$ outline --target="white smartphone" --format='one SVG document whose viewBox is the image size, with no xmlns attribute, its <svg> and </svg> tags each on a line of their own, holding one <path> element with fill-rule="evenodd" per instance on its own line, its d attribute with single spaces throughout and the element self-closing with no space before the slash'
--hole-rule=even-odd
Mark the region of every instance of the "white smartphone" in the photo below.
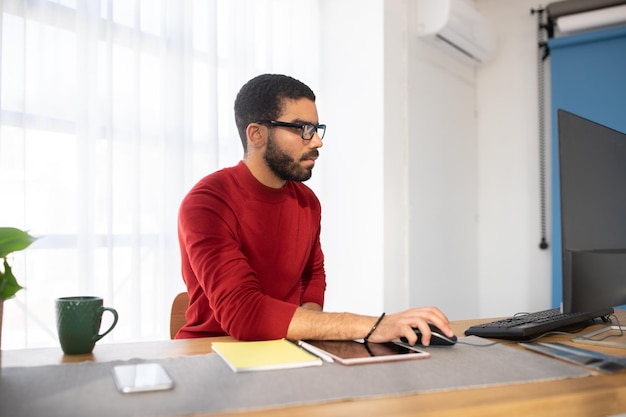
<svg viewBox="0 0 626 417">
<path fill-rule="evenodd" d="M 116 386 L 120 392 L 127 393 L 166 390 L 174 388 L 174 383 L 163 367 L 157 363 L 140 363 L 142 364 L 120 365 L 114 366 L 112 371 Z"/>
</svg>

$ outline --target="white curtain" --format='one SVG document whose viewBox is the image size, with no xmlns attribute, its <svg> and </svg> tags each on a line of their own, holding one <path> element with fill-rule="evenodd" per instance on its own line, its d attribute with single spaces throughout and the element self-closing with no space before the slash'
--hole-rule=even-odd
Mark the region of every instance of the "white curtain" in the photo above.
<svg viewBox="0 0 626 417">
<path fill-rule="evenodd" d="M 168 338 L 170 304 L 175 294 L 183 289 L 176 230 L 178 204 L 186 192 L 199 178 L 221 167 L 233 165 L 243 156 L 232 113 L 233 98 L 241 85 L 250 78 L 265 71 L 292 74 L 316 90 L 319 85 L 319 4 L 313 0 L 2 0 L 0 26 L 0 225 L 24 228 L 40 238 L 32 247 L 12 257 L 14 273 L 26 289 L 4 304 L 3 349 L 57 345 L 54 306 L 55 297 L 75 295 L 98 295 L 121 315 L 116 329 L 101 342 Z"/>
</svg>

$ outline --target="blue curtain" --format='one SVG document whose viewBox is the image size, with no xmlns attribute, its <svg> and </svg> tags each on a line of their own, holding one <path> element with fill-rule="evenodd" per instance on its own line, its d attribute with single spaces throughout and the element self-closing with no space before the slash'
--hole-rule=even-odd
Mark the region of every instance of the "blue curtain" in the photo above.
<svg viewBox="0 0 626 417">
<path fill-rule="evenodd" d="M 626 26 L 612 28 L 558 38 L 553 38 L 548 41 L 550 52 L 551 99 L 552 140 L 551 144 L 552 154 L 552 199 L 553 205 L 552 222 L 552 301 L 553 307 L 558 307 L 562 300 L 561 227 L 558 152 L 558 129 L 556 111 L 560 108 L 620 131 L 626 132 Z"/>
</svg>

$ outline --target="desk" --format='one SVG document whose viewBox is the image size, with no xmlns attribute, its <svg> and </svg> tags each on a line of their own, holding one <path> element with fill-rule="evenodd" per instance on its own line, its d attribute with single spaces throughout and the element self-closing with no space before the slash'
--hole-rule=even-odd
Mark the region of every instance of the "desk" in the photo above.
<svg viewBox="0 0 626 417">
<path fill-rule="evenodd" d="M 304 417 L 337 416 L 395 416 L 399 417 L 418 416 L 464 416 L 539 415 L 586 416 L 607 416 L 626 412 L 626 371 L 611 375 L 602 374 L 590 377 L 485 388 L 480 388 L 434 393 L 337 402 L 245 412 L 245 416 L 266 417 L 291 417 L 295 415 Z M 98 344 L 92 354 L 71 356 L 63 355 L 60 348 L 50 348 L 2 351 L 2 366 L 34 366 L 87 361 L 107 361 L 137 358 L 154 359 L 184 355 L 195 355 L 210 352 L 210 342 L 218 340 L 231 340 L 227 337 L 118 344 Z M 620 356 L 626 356 L 626 350 L 618 348 L 609 348 L 577 344 L 582 347 Z M 455 321 L 452 327 L 460 336 L 469 325 L 486 321 L 482 320 Z M 570 343 L 567 336 L 550 336 L 541 341 Z M 217 414 L 196 414 L 196 416 L 241 416 L 241 413 L 221 413 Z M 626 311 L 617 311 L 621 324 L 626 324 Z"/>
</svg>

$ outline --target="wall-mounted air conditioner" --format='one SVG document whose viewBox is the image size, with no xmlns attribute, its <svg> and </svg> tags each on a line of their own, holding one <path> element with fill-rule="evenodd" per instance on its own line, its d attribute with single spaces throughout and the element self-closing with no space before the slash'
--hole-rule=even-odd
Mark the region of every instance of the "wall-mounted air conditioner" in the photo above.
<svg viewBox="0 0 626 417">
<path fill-rule="evenodd" d="M 490 24 L 471 4 L 464 0 L 418 0 L 417 17 L 418 26 L 417 31 L 419 37 L 429 41 L 466 62 L 477 65 L 490 60 L 495 54 L 497 45 L 495 32 Z"/>
</svg>

